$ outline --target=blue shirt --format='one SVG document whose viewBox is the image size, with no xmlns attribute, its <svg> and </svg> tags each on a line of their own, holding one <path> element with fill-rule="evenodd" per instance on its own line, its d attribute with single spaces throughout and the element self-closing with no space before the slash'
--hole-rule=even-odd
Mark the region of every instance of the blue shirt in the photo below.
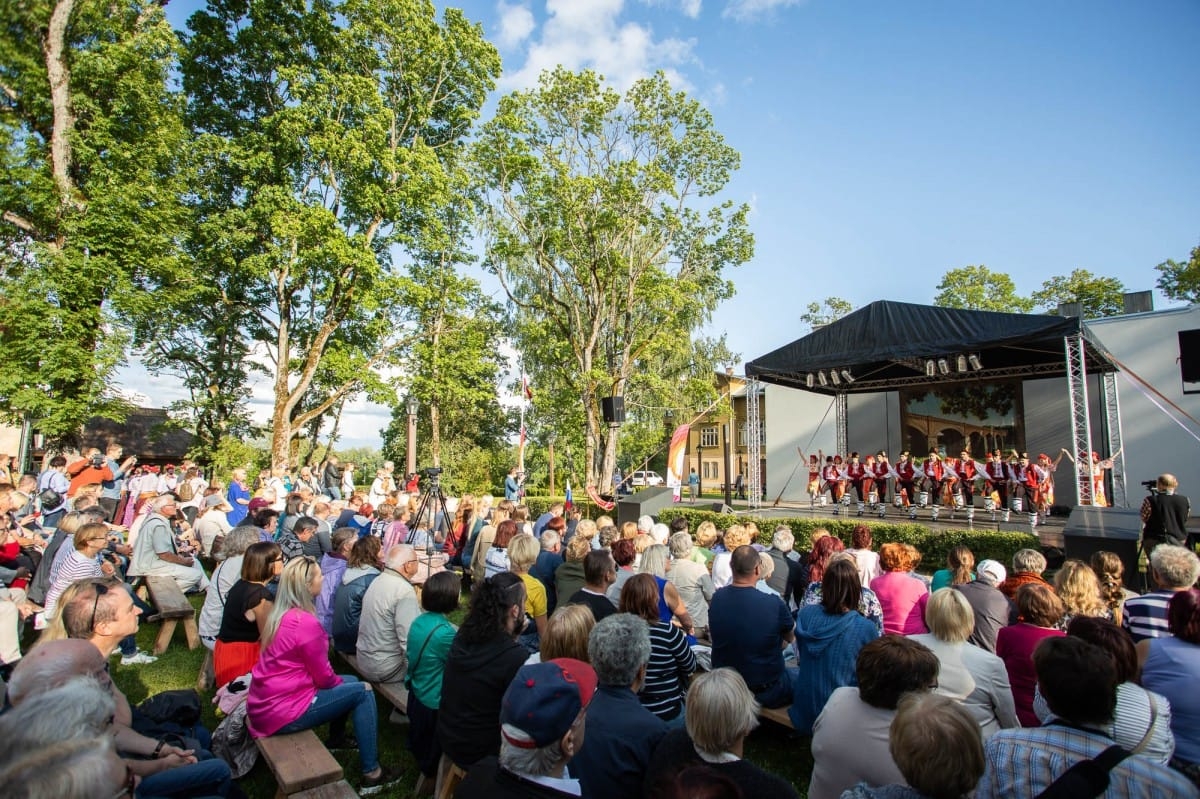
<svg viewBox="0 0 1200 799">
<path fill-rule="evenodd" d="M 120 464 L 112 459 L 106 459 L 106 464 L 114 476 L 112 480 L 101 481 L 101 492 L 100 496 L 104 498 L 119 499 L 121 494 L 125 474 L 120 468 Z"/>
<path fill-rule="evenodd" d="M 235 481 L 231 481 L 228 487 L 227 496 L 231 509 L 226 514 L 229 524 L 234 527 L 239 526 L 248 514 L 248 505 L 237 502 L 240 498 L 249 501 L 250 492 Z"/>
<path fill-rule="evenodd" d="M 793 629 L 793 619 L 786 605 L 776 596 L 760 592 L 752 586 L 745 587 L 730 585 L 715 592 L 709 610 L 709 627 L 713 645 L 711 658 L 713 668 L 732 667 L 742 675 L 751 691 L 757 693 L 765 686 L 784 678 L 785 672 L 782 648 L 785 637 Z"/>
<path fill-rule="evenodd" d="M 645 708 L 629 687 L 599 685 L 588 709 L 584 744 L 569 764 L 570 772 L 580 779 L 583 799 L 612 799 L 616 797 L 637 797 L 642 795 L 642 783 L 654 749 L 667 732 L 667 725 Z"/>
<path fill-rule="evenodd" d="M 505 479 L 505 498 L 510 501 L 518 502 L 520 488 L 519 484 L 515 477 L 510 475 Z"/>
</svg>

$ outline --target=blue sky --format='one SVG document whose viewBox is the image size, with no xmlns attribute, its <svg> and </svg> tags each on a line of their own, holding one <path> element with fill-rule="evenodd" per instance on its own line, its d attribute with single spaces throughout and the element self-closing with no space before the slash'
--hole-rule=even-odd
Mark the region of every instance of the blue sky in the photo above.
<svg viewBox="0 0 1200 799">
<path fill-rule="evenodd" d="M 976 263 L 1011 275 L 1021 293 L 1032 293 L 1046 278 L 1080 268 L 1121 279 L 1130 291 L 1154 288 L 1156 264 L 1168 258 L 1184 260 L 1200 238 L 1200 4 L 1192 0 L 1133 2 L 862 2 L 855 0 L 476 0 L 435 4 L 461 7 L 501 50 L 505 72 L 498 93 L 531 86 L 545 67 L 595 68 L 620 86 L 660 68 L 710 108 L 717 127 L 742 155 L 742 165 L 725 196 L 752 205 L 755 259 L 730 273 L 739 293 L 716 311 L 709 333 L 727 333 L 731 349 L 750 360 L 805 333 L 799 318 L 808 302 L 838 295 L 857 307 L 880 298 L 929 303 L 947 270 Z M 178 29 L 198 3 L 173 0 L 166 11 Z M 354 436 L 367 441 L 380 425 L 371 422 Z"/>
</svg>

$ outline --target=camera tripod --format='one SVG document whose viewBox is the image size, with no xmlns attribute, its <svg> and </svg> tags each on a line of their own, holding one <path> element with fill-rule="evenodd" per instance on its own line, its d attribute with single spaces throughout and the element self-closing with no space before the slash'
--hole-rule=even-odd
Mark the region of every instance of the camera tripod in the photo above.
<svg viewBox="0 0 1200 799">
<path fill-rule="evenodd" d="M 425 552 L 425 565 L 431 569 L 433 562 L 433 557 L 436 551 L 435 543 L 443 543 L 446 537 L 451 534 L 453 524 L 440 483 L 441 468 L 430 468 L 425 470 L 425 474 L 429 481 L 429 486 L 410 520 L 412 524 L 408 538 L 409 544 L 416 541 L 415 532 L 423 527 L 426 531 Z M 442 523 L 437 522 L 439 511 L 441 515 Z"/>
</svg>

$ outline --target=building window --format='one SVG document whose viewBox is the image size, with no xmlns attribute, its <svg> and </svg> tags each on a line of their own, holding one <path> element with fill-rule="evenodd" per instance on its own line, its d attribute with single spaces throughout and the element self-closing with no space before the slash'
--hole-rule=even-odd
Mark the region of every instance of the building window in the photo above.
<svg viewBox="0 0 1200 799">
<path fill-rule="evenodd" d="M 742 448 L 747 447 L 748 435 L 747 437 L 748 423 L 744 423 L 738 426 L 738 446 Z"/>
<path fill-rule="evenodd" d="M 700 446 L 708 448 L 711 447 L 717 447 L 719 444 L 718 429 L 715 425 L 710 427 L 705 427 L 701 429 Z"/>
</svg>

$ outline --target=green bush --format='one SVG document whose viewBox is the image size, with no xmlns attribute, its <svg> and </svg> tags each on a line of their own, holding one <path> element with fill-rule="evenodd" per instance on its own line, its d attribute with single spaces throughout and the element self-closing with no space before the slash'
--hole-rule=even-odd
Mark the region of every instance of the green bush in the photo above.
<svg viewBox="0 0 1200 799">
<path fill-rule="evenodd" d="M 910 543 L 922 553 L 922 570 L 930 571 L 944 567 L 948 551 L 957 546 L 967 546 L 974 554 L 977 562 L 986 558 L 994 559 L 1008 567 L 1016 551 L 1023 548 L 1041 549 L 1039 539 L 1033 534 L 976 529 L 944 530 L 935 531 L 916 523 L 891 523 L 860 520 L 783 517 L 771 518 L 726 514 L 683 508 L 670 508 L 659 512 L 659 520 L 667 523 L 680 516 L 688 521 L 690 531 L 694 533 L 700 523 L 710 521 L 721 531 L 736 523 L 754 522 L 759 528 L 758 544 L 768 545 L 777 526 L 786 525 L 796 537 L 796 549 L 803 551 L 811 546 L 811 537 L 814 530 L 821 528 L 838 537 L 849 546 L 853 529 L 861 523 L 871 529 L 874 549 L 887 542 Z"/>
</svg>

